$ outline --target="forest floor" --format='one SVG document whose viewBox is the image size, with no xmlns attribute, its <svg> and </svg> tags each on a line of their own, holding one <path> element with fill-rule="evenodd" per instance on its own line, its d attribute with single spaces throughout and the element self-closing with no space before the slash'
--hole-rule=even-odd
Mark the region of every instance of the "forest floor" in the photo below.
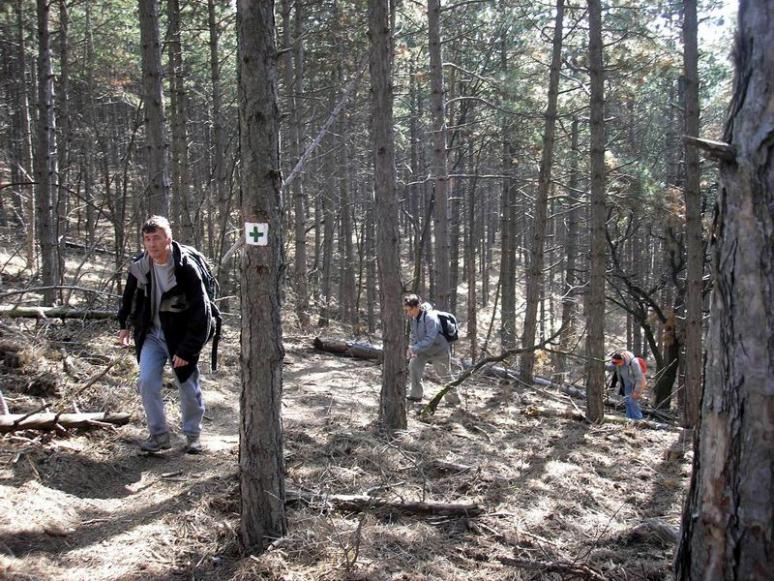
<svg viewBox="0 0 774 581">
<path fill-rule="evenodd" d="M 313 349 L 314 336 L 286 327 L 282 406 L 287 489 L 316 495 L 318 502 L 287 504 L 288 533 L 262 555 L 242 555 L 239 550 L 238 442 L 240 378 L 238 322 L 226 325 L 218 373 L 202 375 L 206 410 L 203 433 L 204 455 L 183 454 L 177 394 L 171 374 L 164 399 L 177 446 L 156 456 L 139 453 L 138 444 L 146 435 L 140 400 L 135 391 L 136 365 L 131 351 L 117 348 L 113 322 L 0 320 L 0 325 L 0 386 L 13 413 L 23 413 L 49 403 L 51 411 L 120 411 L 132 413 L 131 423 L 117 428 L 0 434 L 0 578 L 9 580 L 272 579 L 282 580 L 559 579 L 669 579 L 674 537 L 691 468 L 691 454 L 677 461 L 665 453 L 681 437 L 676 429 L 652 430 L 631 423 L 594 425 L 550 414 L 584 407 L 584 402 L 545 388 L 510 385 L 477 375 L 461 385 L 462 404 L 454 408 L 442 403 L 434 416 L 420 419 L 418 406 L 409 410 L 408 428 L 392 439 L 377 430 L 381 367 L 374 361 L 343 358 Z M 426 501 L 479 504 L 482 516 L 428 516 L 371 508 L 363 512 L 341 512 L 325 501 L 328 494 L 365 494 L 395 502 Z M 327 338 L 351 339 L 345 329 L 330 327 L 319 332 Z M 118 358 L 119 362 L 102 378 L 84 391 L 83 386 Z M 432 396 L 440 386 L 426 381 L 426 396 Z M 31 285 L 3 274 L 5 284 Z M 101 275 L 84 270 L 81 284 Z"/>
</svg>

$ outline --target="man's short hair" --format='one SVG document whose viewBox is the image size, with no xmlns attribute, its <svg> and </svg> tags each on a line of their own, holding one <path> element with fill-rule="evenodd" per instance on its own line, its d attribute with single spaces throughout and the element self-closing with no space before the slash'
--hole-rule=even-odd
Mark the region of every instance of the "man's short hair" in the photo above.
<svg viewBox="0 0 774 581">
<path fill-rule="evenodd" d="M 417 307 L 421 304 L 421 299 L 418 295 L 414 294 L 409 294 L 404 297 L 403 302 L 404 307 Z"/>
<path fill-rule="evenodd" d="M 612 356 L 612 359 L 615 360 L 625 360 L 624 356 L 619 352 L 615 352 Z"/>
<path fill-rule="evenodd" d="M 154 216 L 149 217 L 143 225 L 141 229 L 142 235 L 155 232 L 157 230 L 161 230 L 166 234 L 168 238 L 172 238 L 172 233 L 169 221 L 163 216 L 154 215 Z"/>
</svg>

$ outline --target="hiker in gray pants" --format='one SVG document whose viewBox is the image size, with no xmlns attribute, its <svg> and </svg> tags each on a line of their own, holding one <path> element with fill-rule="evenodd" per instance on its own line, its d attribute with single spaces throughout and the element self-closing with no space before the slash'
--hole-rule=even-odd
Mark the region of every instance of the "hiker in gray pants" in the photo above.
<svg viewBox="0 0 774 581">
<path fill-rule="evenodd" d="M 416 294 L 411 294 L 404 297 L 403 306 L 405 314 L 410 320 L 410 345 L 407 352 L 409 360 L 409 372 L 411 387 L 407 400 L 414 402 L 421 402 L 423 395 L 423 376 L 425 365 L 431 362 L 440 380 L 444 384 L 452 379 L 450 368 L 451 356 L 451 346 L 443 335 L 440 321 L 437 314 L 429 303 L 423 302 Z M 451 404 L 456 404 L 460 402 L 458 394 L 449 391 L 445 397 L 446 401 Z"/>
</svg>

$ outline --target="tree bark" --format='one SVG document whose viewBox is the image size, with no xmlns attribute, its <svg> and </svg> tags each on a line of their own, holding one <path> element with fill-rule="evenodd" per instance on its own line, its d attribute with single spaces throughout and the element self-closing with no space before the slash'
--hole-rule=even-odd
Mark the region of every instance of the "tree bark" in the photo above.
<svg viewBox="0 0 774 581">
<path fill-rule="evenodd" d="M 379 420 L 383 428 L 390 433 L 407 427 L 405 404 L 406 364 L 405 356 L 406 346 L 401 296 L 402 288 L 400 265 L 399 207 L 396 187 L 395 152 L 393 122 L 392 41 L 388 3 L 381 0 L 368 0 L 368 15 L 370 47 L 371 101 L 372 108 L 371 125 L 371 136 L 373 152 L 375 202 L 378 210 L 377 223 L 377 259 L 378 263 L 381 318 L 383 326 L 384 348 L 384 363 L 380 397 Z"/>
<path fill-rule="evenodd" d="M 578 282 L 577 268 L 578 214 L 579 197 L 578 192 L 578 144 L 579 134 L 577 118 L 573 118 L 571 128 L 571 151 L 569 183 L 567 228 L 565 240 L 565 263 L 564 284 L 562 290 L 562 324 L 563 330 L 560 341 L 560 350 L 565 351 L 571 351 L 570 345 L 575 336 L 575 320 L 577 309 L 576 289 Z M 565 355 L 559 355 L 558 360 L 559 371 L 563 374 L 567 372 L 567 364 Z"/>
<path fill-rule="evenodd" d="M 197 210 L 194 206 L 191 184 L 189 162 L 187 122 L 188 111 L 187 96 L 184 84 L 184 69 L 180 15 L 180 0 L 168 0 L 167 14 L 169 23 L 168 56 L 170 111 L 172 134 L 172 197 L 174 210 L 172 212 L 173 224 L 177 226 L 175 230 L 183 242 L 199 246 L 201 241 L 197 239 L 194 223 Z"/>
<path fill-rule="evenodd" d="M 702 229 L 700 178 L 700 170 L 698 150 L 694 144 L 685 141 L 685 185 L 684 190 L 686 214 L 685 232 L 687 271 L 686 285 L 685 360 L 685 398 L 686 404 L 682 410 L 682 420 L 685 427 L 692 428 L 698 424 L 702 369 L 702 318 L 704 250 Z M 683 3 L 684 9 L 683 36 L 684 42 L 685 110 L 685 135 L 698 138 L 700 113 L 698 68 L 697 19 L 697 0 L 687 0 Z"/>
<path fill-rule="evenodd" d="M 551 62 L 549 76 L 548 101 L 546 110 L 540 167 L 538 181 L 538 191 L 535 199 L 533 235 L 530 260 L 527 271 L 526 288 L 526 310 L 521 345 L 533 345 L 536 333 L 538 308 L 544 289 L 544 280 L 543 271 L 545 259 L 545 244 L 547 224 L 548 196 L 551 183 L 559 82 L 563 34 L 564 0 L 557 0 Z M 523 382 L 531 385 L 534 368 L 534 352 L 528 350 L 520 357 L 520 377 Z"/>
<path fill-rule="evenodd" d="M 54 210 L 57 203 L 58 167 L 54 97 L 54 87 L 51 57 L 49 25 L 50 5 L 49 0 L 37 0 L 38 46 L 38 110 L 37 149 L 35 153 L 35 180 L 37 184 L 36 200 L 43 286 L 51 287 L 59 283 L 59 267 Z M 44 292 L 44 302 L 51 306 L 55 300 L 55 291 L 51 289 Z"/>
<path fill-rule="evenodd" d="M 605 200 L 605 129 L 603 116 L 604 108 L 604 87 L 601 0 L 588 0 L 589 22 L 589 52 L 591 97 L 590 110 L 591 177 L 590 188 L 591 210 L 591 251 L 590 278 L 586 311 L 587 335 L 587 416 L 590 421 L 597 422 L 602 420 L 603 410 L 604 369 L 602 364 L 604 357 L 605 279 L 606 257 L 605 223 L 606 219 Z"/>
<path fill-rule="evenodd" d="M 242 254 L 241 307 L 242 320 L 241 349 L 242 383 L 240 437 L 241 544 L 246 551 L 263 551 L 273 539 L 283 535 L 288 528 L 284 510 L 285 496 L 281 410 L 283 351 L 280 306 L 280 283 L 284 269 L 282 234 L 282 217 L 281 176 L 279 156 L 279 116 L 276 93 L 277 84 L 274 9 L 274 1 L 256 2 L 240 0 L 237 4 L 238 64 L 238 97 L 240 132 L 242 217 L 244 222 L 268 223 L 268 244 L 264 246 L 246 244 Z"/>
<path fill-rule="evenodd" d="M 309 294 L 307 280 L 307 258 L 306 225 L 307 202 L 302 180 L 299 176 L 293 183 L 291 190 L 294 206 L 295 232 L 294 279 L 296 312 L 299 322 L 302 327 L 308 326 L 310 321 L 309 310 Z M 304 81 L 304 43 L 302 38 L 304 17 L 303 4 L 297 0 L 294 4 L 294 13 L 293 17 L 295 37 L 292 41 L 296 43 L 292 53 L 293 59 L 292 78 L 288 72 L 289 90 L 288 100 L 289 112 L 292 125 L 291 130 L 291 154 L 294 164 L 300 159 L 302 147 L 302 129 L 300 108 L 298 98 L 303 93 Z"/>
<path fill-rule="evenodd" d="M 427 5 L 431 95 L 433 167 L 435 194 L 434 232 L 435 248 L 434 264 L 435 280 L 435 306 L 441 310 L 447 310 L 450 306 L 450 294 L 456 290 L 450 288 L 449 188 L 447 149 L 447 131 L 445 111 L 445 100 L 442 61 L 440 13 L 440 0 L 429 0 Z"/>
<path fill-rule="evenodd" d="M 743 0 L 740 5 L 736 42 L 734 90 L 723 141 L 734 147 L 736 158 L 720 162 L 720 181 L 711 254 L 715 280 L 707 344 L 707 359 L 699 429 L 694 449 L 693 479 L 683 513 L 681 540 L 675 562 L 675 579 L 761 580 L 769 578 L 774 568 L 774 445 L 774 314 L 770 306 L 774 303 L 774 162 L 772 155 L 774 113 L 771 104 L 774 99 L 774 2 L 770 0 Z"/>
<path fill-rule="evenodd" d="M 158 0 L 138 0 L 142 51 L 143 98 L 144 104 L 146 137 L 147 191 L 146 201 L 148 214 L 155 215 L 170 216 L 170 185 L 168 155 L 169 146 L 165 129 L 164 104 L 162 80 L 161 45 L 159 29 L 159 11 Z"/>
<path fill-rule="evenodd" d="M 13 143 L 16 158 L 12 168 L 12 178 L 14 182 L 22 184 L 33 181 L 30 176 L 35 171 L 33 167 L 33 158 L 30 104 L 26 83 L 27 73 L 27 64 L 24 19 L 23 13 L 24 7 L 24 0 L 17 0 L 15 7 L 16 15 L 16 58 L 15 75 L 13 81 L 16 94 L 16 107 L 13 115 L 15 132 Z M 33 270 L 36 262 L 36 190 L 30 185 L 19 185 L 19 193 L 24 199 L 21 205 L 24 209 L 23 216 L 23 225 L 25 229 L 25 251 L 27 268 Z"/>
</svg>

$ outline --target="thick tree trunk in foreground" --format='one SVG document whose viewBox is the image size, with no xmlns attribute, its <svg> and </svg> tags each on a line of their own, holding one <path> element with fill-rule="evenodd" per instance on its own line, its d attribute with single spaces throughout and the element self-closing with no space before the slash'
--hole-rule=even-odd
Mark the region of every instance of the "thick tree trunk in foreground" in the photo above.
<svg viewBox="0 0 774 581">
<path fill-rule="evenodd" d="M 586 317 L 587 321 L 587 354 L 588 358 L 587 373 L 587 417 L 591 422 L 601 421 L 603 412 L 604 369 L 600 360 L 604 358 L 605 275 L 606 257 L 605 222 L 606 218 L 605 201 L 605 131 L 603 115 L 604 107 L 604 85 L 601 5 L 600 0 L 588 0 L 589 18 L 589 49 L 591 104 L 590 118 L 591 144 L 591 264 Z"/>
<path fill-rule="evenodd" d="M 240 440 L 241 544 L 246 551 L 262 551 L 274 539 L 283 535 L 288 527 L 284 510 L 285 496 L 281 410 L 283 348 L 280 315 L 280 282 L 284 265 L 282 238 L 282 208 L 279 151 L 279 117 L 276 94 L 277 81 L 273 2 L 255 2 L 240 0 L 237 5 L 238 59 L 238 97 L 240 129 L 242 218 L 245 223 L 265 224 L 268 228 L 266 245 L 245 244 L 242 256 L 242 319 L 241 352 L 242 380 Z M 253 241 L 261 240 L 256 231 Z"/>
<path fill-rule="evenodd" d="M 774 568 L 774 388 L 774 265 L 774 111 L 771 106 L 774 96 L 774 0 L 741 1 L 735 60 L 735 86 L 724 140 L 734 148 L 735 159 L 720 162 L 720 185 L 712 257 L 715 281 L 712 299 L 700 427 L 694 455 L 694 469 L 689 495 L 683 512 L 682 536 L 675 563 L 676 579 L 750 580 L 769 579 Z"/>
<path fill-rule="evenodd" d="M 372 108 L 371 135 L 374 160 L 374 184 L 377 213 L 377 258 L 378 262 L 381 317 L 383 326 L 384 346 L 384 363 L 380 400 L 379 419 L 384 429 L 390 432 L 407 428 L 405 405 L 406 363 L 405 356 L 406 347 L 401 297 L 399 214 L 398 198 L 395 186 L 396 178 L 393 121 L 392 46 L 388 3 L 381 0 L 369 0 L 369 20 L 371 95 Z"/>
</svg>

